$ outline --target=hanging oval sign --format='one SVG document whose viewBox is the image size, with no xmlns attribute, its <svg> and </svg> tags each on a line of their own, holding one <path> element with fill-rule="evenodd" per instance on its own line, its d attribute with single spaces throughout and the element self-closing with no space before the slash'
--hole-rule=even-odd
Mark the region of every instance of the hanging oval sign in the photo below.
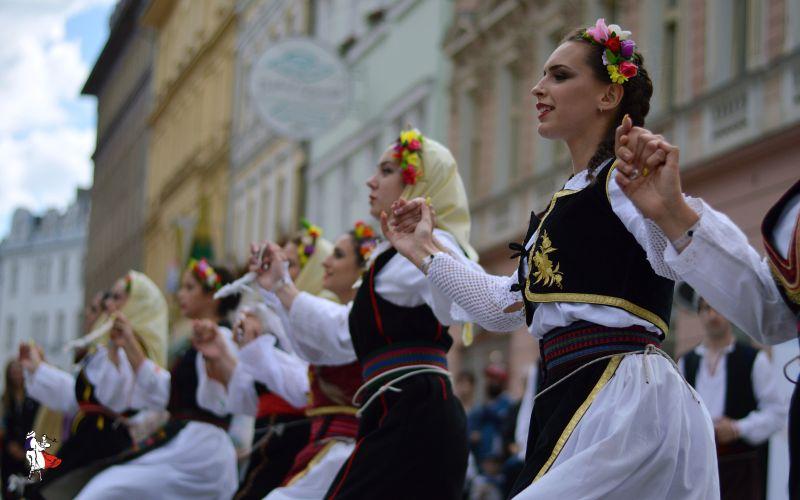
<svg viewBox="0 0 800 500">
<path fill-rule="evenodd" d="M 267 49 L 254 63 L 249 82 L 250 99 L 261 119 L 278 133 L 297 140 L 311 139 L 326 131 L 346 115 L 350 104 L 350 78 L 347 69 L 338 56 L 315 40 L 307 38 L 296 38 L 281 41 Z"/>
</svg>

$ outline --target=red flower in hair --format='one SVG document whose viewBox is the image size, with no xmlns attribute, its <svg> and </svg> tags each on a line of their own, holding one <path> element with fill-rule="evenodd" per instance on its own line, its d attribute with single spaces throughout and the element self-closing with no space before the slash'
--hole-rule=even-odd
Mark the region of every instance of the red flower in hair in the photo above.
<svg viewBox="0 0 800 500">
<path fill-rule="evenodd" d="M 414 139 L 409 142 L 408 149 L 413 152 L 415 151 L 419 151 L 421 148 L 421 144 L 419 140 L 415 139 Z"/>
<path fill-rule="evenodd" d="M 631 78 L 637 75 L 638 71 L 638 68 L 636 64 L 627 61 L 623 61 L 619 66 L 619 70 L 621 74 L 627 78 Z"/>
<path fill-rule="evenodd" d="M 621 47 L 621 43 L 620 39 L 616 36 L 609 38 L 606 42 L 606 47 L 610 50 L 615 54 L 619 53 Z"/>
<path fill-rule="evenodd" d="M 413 165 L 409 165 L 404 169 L 402 170 L 402 174 L 403 182 L 407 185 L 412 185 L 416 184 L 417 173 Z"/>
</svg>

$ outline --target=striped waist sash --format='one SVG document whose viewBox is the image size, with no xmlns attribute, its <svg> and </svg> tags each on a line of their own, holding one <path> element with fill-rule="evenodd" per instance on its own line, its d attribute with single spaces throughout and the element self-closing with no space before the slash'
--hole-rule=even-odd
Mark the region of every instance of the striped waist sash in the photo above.
<svg viewBox="0 0 800 500">
<path fill-rule="evenodd" d="M 540 341 L 540 348 L 545 376 L 545 384 L 549 385 L 586 363 L 603 356 L 643 350 L 649 343 L 661 349 L 661 341 L 658 335 L 642 327 L 634 326 L 623 328 L 613 328 L 582 321 L 560 328 L 554 329 L 546 333 Z"/>
<path fill-rule="evenodd" d="M 358 428 L 359 422 L 357 417 L 353 414 L 330 414 L 322 415 L 312 418 L 311 423 L 311 430 L 310 434 L 312 442 L 335 437 L 355 438 L 358 432 Z"/>
</svg>

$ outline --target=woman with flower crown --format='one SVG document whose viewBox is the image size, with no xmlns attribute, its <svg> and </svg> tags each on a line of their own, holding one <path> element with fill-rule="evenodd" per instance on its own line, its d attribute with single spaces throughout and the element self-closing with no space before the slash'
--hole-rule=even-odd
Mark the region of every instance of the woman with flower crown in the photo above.
<svg viewBox="0 0 800 500">
<path fill-rule="evenodd" d="M 165 409 L 170 413 L 168 422 L 144 441 L 94 468 L 84 469 L 85 476 L 93 477 L 76 496 L 81 499 L 176 498 L 230 498 L 237 488 L 236 454 L 227 430 L 231 419 L 225 406 L 224 387 L 213 378 L 213 369 L 199 352 L 211 336 L 222 334 L 235 353 L 230 330 L 226 327 L 229 315 L 238 305 L 238 294 L 218 300 L 213 295 L 221 286 L 231 281 L 233 275 L 226 269 L 203 260 L 192 259 L 181 277 L 178 301 L 183 316 L 192 321 L 193 331 L 191 339 L 184 340 L 173 360 L 169 371 L 162 369 L 144 356 L 142 350 L 128 330 L 121 330 L 118 340 L 135 375 L 134 398 L 142 408 Z M 65 493 L 80 485 L 63 483 L 59 491 Z"/>
<path fill-rule="evenodd" d="M 35 499 L 47 492 L 61 478 L 70 476 L 76 469 L 121 452 L 132 444 L 125 420 L 142 407 L 135 397 L 135 375 L 128 362 L 125 351 L 118 343 L 123 331 L 128 333 L 146 358 L 155 366 L 164 366 L 166 362 L 167 332 L 167 308 L 166 301 L 156 285 L 143 274 L 131 270 L 114 284 L 107 302 L 109 316 L 96 320 L 99 327 L 83 338 L 91 341 L 80 363 L 77 377 L 46 362 L 37 346 L 21 343 L 19 350 L 19 358 L 24 370 L 26 389 L 32 398 L 48 407 L 73 417 L 71 434 L 57 453 L 63 462 L 59 468 L 48 471 L 41 482 L 26 489 L 25 496 Z"/>
<path fill-rule="evenodd" d="M 247 305 L 235 329 L 242 344 L 238 362 L 224 354 L 214 361 L 225 367 L 218 371 L 224 374 L 231 373 L 222 380 L 228 387 L 229 409 L 240 413 L 247 406 L 255 406 L 254 381 L 263 386 L 273 398 L 280 398 L 296 407 L 304 405 L 305 427 L 298 427 L 298 421 L 285 425 L 283 432 L 268 430 L 265 468 L 261 467 L 257 477 L 245 479 L 237 495 L 255 496 L 257 491 L 271 499 L 296 498 L 322 498 L 343 463 L 354 449 L 357 424 L 352 399 L 361 382 L 361 367 L 353 357 L 331 363 L 314 337 L 336 334 L 336 329 L 313 318 L 293 319 L 288 317 L 278 297 L 262 289 L 261 303 Z M 333 245 L 321 237 L 321 229 L 303 220 L 304 230 L 283 246 L 288 276 L 299 290 L 316 297 L 333 296 L 339 304 L 352 301 L 353 288 L 376 241 L 373 229 L 362 222 L 357 222 L 354 229 L 343 235 Z M 274 442 L 282 441 L 297 429 L 306 429 L 300 449 L 272 446 Z M 268 333 L 253 336 L 252 325 L 259 322 Z M 264 476 L 279 480 L 265 490 Z"/>
<path fill-rule="evenodd" d="M 336 337 L 341 331 L 338 324 L 327 323 L 326 307 L 337 308 L 352 301 L 354 294 L 353 284 L 357 281 L 377 242 L 374 231 L 370 226 L 359 221 L 353 229 L 339 237 L 333 246 L 321 237 L 321 229 L 306 222 L 306 235 L 294 244 L 288 242 L 281 251 L 285 259 L 284 266 L 287 270 L 287 284 L 318 300 L 321 313 L 305 317 L 288 316 L 279 296 L 262 289 L 262 297 L 270 311 L 279 315 L 280 325 L 273 324 L 272 329 L 277 332 L 285 332 L 292 350 L 308 363 L 308 380 L 305 386 L 308 392 L 306 415 L 310 418 L 311 430 L 306 446 L 298 453 L 280 488 L 275 489 L 266 497 L 270 499 L 322 498 L 339 470 L 354 449 L 358 423 L 352 400 L 361 382 L 361 366 L 352 354 L 341 355 L 341 345 L 348 347 L 348 342 Z M 292 387 L 267 367 L 266 359 L 247 361 L 243 355 L 242 359 L 256 378 L 287 398 L 298 391 L 298 384 Z M 296 276 L 291 272 L 297 267 L 289 263 L 297 255 L 302 271 Z M 335 297 L 335 302 L 320 297 L 325 295 Z"/>
<path fill-rule="evenodd" d="M 326 357 L 326 362 L 345 362 L 357 359 L 363 368 L 363 383 L 353 400 L 360 405 L 358 435 L 354 451 L 343 465 L 327 492 L 326 498 L 461 498 L 467 461 L 466 427 L 463 409 L 453 394 L 445 354 L 452 344 L 447 325 L 451 324 L 450 311 L 437 309 L 438 300 L 424 275 L 385 241 L 373 252 L 352 303 L 346 306 L 326 302 L 299 291 L 286 279 L 283 256 L 276 245 L 268 243 L 262 264 L 255 253 L 250 269 L 258 272 L 261 286 L 274 292 L 288 311 L 292 322 L 310 326 L 297 329 L 295 338 Z M 407 130 L 381 155 L 374 175 L 367 180 L 371 214 L 377 219 L 402 197 L 426 196 L 439 213 L 436 232 L 438 238 L 467 265 L 475 254 L 468 242 L 470 221 L 464 188 L 454 159 L 446 147 L 414 130 Z"/>
<path fill-rule="evenodd" d="M 533 410 L 525 466 L 511 493 L 520 499 L 587 498 L 630 498 L 697 499 L 720 498 L 713 431 L 708 412 L 660 346 L 668 330 L 674 280 L 678 277 L 665 261 L 664 250 L 671 242 L 628 198 L 615 161 L 615 131 L 622 120 L 641 127 L 648 112 L 652 85 L 630 33 L 601 19 L 591 28 L 574 31 L 552 52 L 532 93 L 537 101 L 540 136 L 566 142 L 571 155 L 574 174 L 540 217 L 533 213 L 524 243 L 511 245 L 520 255 L 519 271 L 510 277 L 491 276 L 463 265 L 449 253 L 432 230 L 435 216 L 421 198 L 395 208 L 393 221 L 384 221 L 384 233 L 398 250 L 425 272 L 430 283 L 452 306 L 453 317 L 476 322 L 493 331 L 512 331 L 527 323 L 530 332 L 539 339 L 544 379 Z M 666 141 L 661 148 L 649 151 L 640 174 L 646 176 L 675 151 Z"/>
</svg>

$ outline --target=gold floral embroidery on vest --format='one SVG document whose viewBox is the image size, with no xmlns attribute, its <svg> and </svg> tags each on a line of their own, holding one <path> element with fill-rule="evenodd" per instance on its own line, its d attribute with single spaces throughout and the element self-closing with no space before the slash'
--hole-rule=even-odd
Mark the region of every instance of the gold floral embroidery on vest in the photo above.
<svg viewBox="0 0 800 500">
<path fill-rule="evenodd" d="M 540 283 L 544 286 L 556 286 L 563 289 L 562 284 L 563 273 L 559 271 L 560 264 L 556 263 L 554 268 L 550 254 L 558 250 L 552 244 L 545 230 L 542 234 L 541 244 L 538 246 L 538 250 L 532 256 L 532 268 L 537 269 L 532 273 L 535 279 L 534 284 Z"/>
</svg>

